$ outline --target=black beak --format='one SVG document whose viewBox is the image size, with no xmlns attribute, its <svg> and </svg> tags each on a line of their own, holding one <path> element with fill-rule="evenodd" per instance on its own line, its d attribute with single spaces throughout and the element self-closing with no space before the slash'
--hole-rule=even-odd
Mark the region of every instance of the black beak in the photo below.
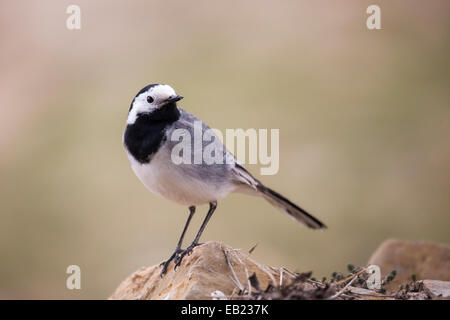
<svg viewBox="0 0 450 320">
<path fill-rule="evenodd" d="M 166 101 L 166 103 L 170 103 L 179 101 L 179 100 L 183 99 L 183 96 L 177 95 L 176 95 L 169 97 Z"/>
</svg>

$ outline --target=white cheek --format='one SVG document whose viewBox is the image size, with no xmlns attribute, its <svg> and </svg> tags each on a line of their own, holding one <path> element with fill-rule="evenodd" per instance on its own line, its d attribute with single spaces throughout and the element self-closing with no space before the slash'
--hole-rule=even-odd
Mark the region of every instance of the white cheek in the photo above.
<svg viewBox="0 0 450 320">
<path fill-rule="evenodd" d="M 152 104 L 148 104 L 146 101 L 136 100 L 135 101 L 133 105 L 133 106 L 128 115 L 127 122 L 127 124 L 132 124 L 136 121 L 138 114 L 145 113 L 151 113 L 157 107 Z"/>
<path fill-rule="evenodd" d="M 131 109 L 128 115 L 127 122 L 127 124 L 134 124 L 136 120 L 137 116 L 135 110 Z"/>
</svg>

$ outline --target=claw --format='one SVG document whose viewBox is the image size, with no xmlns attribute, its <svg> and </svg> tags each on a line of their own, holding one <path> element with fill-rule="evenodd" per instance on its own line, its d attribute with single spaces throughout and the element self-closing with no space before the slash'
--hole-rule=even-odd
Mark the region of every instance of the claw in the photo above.
<svg viewBox="0 0 450 320">
<path fill-rule="evenodd" d="M 192 254 L 194 248 L 204 243 L 193 243 L 174 258 L 174 264 L 175 262 L 174 270 L 175 270 L 180 266 L 184 256 Z"/>
<path fill-rule="evenodd" d="M 163 276 L 167 271 L 168 265 L 170 264 L 170 260 L 168 260 L 160 264 L 160 266 L 164 266 L 163 267 L 160 273 L 160 277 L 162 278 Z"/>
<path fill-rule="evenodd" d="M 167 271 L 169 265 L 172 260 L 176 261 L 178 257 L 181 252 L 183 252 L 184 251 L 180 249 L 176 249 L 173 254 L 169 257 L 169 259 L 161 263 L 160 266 L 162 266 L 162 269 L 160 273 L 160 276 L 163 277 L 163 276 Z"/>
</svg>

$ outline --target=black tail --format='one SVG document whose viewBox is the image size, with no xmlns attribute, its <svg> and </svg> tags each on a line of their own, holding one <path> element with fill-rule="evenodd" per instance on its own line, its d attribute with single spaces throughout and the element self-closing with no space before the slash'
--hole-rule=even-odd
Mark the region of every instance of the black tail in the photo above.
<svg viewBox="0 0 450 320">
<path fill-rule="evenodd" d="M 265 199 L 273 205 L 277 207 L 289 215 L 297 221 L 311 228 L 316 229 L 325 229 L 326 227 L 323 223 L 295 204 L 289 200 L 278 193 L 270 189 L 259 183 L 256 187 L 258 191 L 262 194 Z"/>
</svg>

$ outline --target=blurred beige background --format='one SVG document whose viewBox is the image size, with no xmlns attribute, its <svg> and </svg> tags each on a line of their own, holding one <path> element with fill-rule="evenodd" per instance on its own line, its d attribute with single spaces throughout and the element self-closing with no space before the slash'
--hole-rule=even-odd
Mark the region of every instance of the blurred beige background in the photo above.
<svg viewBox="0 0 450 320">
<path fill-rule="evenodd" d="M 260 177 L 258 165 L 248 169 L 267 184 L 303 206 L 326 223 L 330 229 L 317 233 L 296 224 L 261 199 L 234 194 L 221 202 L 202 239 L 218 240 L 246 250 L 259 243 L 252 255 L 261 262 L 301 271 L 313 270 L 316 278 L 345 268 L 348 263 L 364 265 L 373 250 L 387 237 L 450 243 L 450 152 L 448 139 L 450 135 L 450 2 L 446 1 L 145 1 L 5 1 L 0 3 L 0 100 L 1 104 L 0 131 L 0 298 L 106 298 L 131 271 L 163 261 L 172 252 L 186 219 L 187 209 L 150 194 L 132 173 L 120 140 L 131 99 L 146 84 L 157 82 L 170 84 L 186 98 L 180 104 L 215 128 L 280 128 L 280 169 L 277 175 Z M 378 3 L 382 11 L 382 30 L 368 31 L 365 25 L 367 5 Z M 82 290 L 69 291 L 65 286 L 67 265 L 78 264 L 82 272 Z M 66 30 L 67 5 L 78 4 L 81 8 L 81 31 Z M 190 241 L 207 211 L 201 206 L 186 241 Z"/>
</svg>

